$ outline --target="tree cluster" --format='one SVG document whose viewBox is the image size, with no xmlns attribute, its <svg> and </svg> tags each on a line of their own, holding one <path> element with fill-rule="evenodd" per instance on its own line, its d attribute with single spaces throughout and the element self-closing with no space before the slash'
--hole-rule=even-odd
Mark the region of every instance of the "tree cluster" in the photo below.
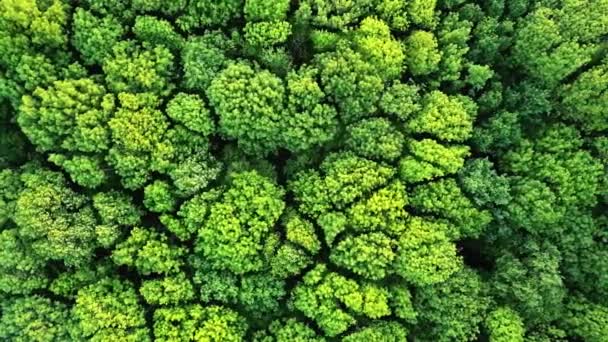
<svg viewBox="0 0 608 342">
<path fill-rule="evenodd" d="M 608 0 L 296 0 L 0 0 L 0 340 L 31 342 L 68 341 L 192 341 L 315 342 L 488 341 L 499 342 L 608 341 Z"/>
</svg>

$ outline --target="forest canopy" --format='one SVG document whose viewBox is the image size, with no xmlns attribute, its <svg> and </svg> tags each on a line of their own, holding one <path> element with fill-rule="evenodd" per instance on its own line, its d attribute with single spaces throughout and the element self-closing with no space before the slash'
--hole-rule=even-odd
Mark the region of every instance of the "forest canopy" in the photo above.
<svg viewBox="0 0 608 342">
<path fill-rule="evenodd" d="M 510 342 L 608 341 L 608 0 L 171 0 L 0 0 L 0 340 L 24 342 L 77 341 L 123 342 L 172 341 L 330 342 L 473 341 Z"/>
</svg>

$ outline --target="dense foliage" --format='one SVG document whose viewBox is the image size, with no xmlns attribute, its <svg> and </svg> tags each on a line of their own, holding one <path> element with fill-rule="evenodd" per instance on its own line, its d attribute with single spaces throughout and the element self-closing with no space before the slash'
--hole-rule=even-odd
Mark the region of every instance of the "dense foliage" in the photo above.
<svg viewBox="0 0 608 342">
<path fill-rule="evenodd" d="M 608 341 L 608 0 L 220 0 L 0 0 L 0 341 L 252 341 L 256 342 L 325 341 L 492 341 L 499 342 Z"/>
</svg>

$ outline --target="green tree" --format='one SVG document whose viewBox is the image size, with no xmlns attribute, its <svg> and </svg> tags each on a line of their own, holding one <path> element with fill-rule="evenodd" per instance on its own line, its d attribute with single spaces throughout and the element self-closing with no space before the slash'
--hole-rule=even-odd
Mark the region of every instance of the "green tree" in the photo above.
<svg viewBox="0 0 608 342">
<path fill-rule="evenodd" d="M 117 245 L 112 254 L 112 258 L 115 263 L 119 265 L 125 265 L 135 267 L 141 275 L 146 275 L 154 273 L 167 274 L 177 273 L 184 264 L 182 257 L 186 251 L 184 247 L 172 245 L 166 235 L 162 234 L 150 229 L 136 227 L 131 230 L 130 236 L 124 241 Z"/>
<path fill-rule="evenodd" d="M 396 79 L 402 72 L 405 57 L 401 43 L 392 37 L 388 25 L 382 21 L 372 17 L 368 17 L 361 21 L 359 28 L 354 33 L 353 42 L 356 51 L 362 54 L 363 59 L 370 63 L 380 77 L 385 81 Z"/>
<path fill-rule="evenodd" d="M 139 225 L 142 214 L 142 211 L 132 203 L 132 199 L 126 194 L 116 191 L 102 192 L 98 193 L 93 196 L 93 205 L 102 223 L 95 227 L 96 238 L 100 245 L 107 248 L 112 246 L 117 242 L 123 239 L 126 232 L 125 226 Z"/>
<path fill-rule="evenodd" d="M 523 138 L 523 131 L 520 122 L 520 116 L 516 113 L 502 111 L 494 115 L 487 121 L 475 128 L 473 138 L 475 145 L 480 151 L 493 155 L 500 155 L 506 150 L 518 144 Z"/>
<path fill-rule="evenodd" d="M 30 140 L 41 151 L 58 152 L 50 155 L 48 160 L 65 169 L 70 175 L 73 181 L 82 186 L 94 188 L 105 182 L 107 177 L 105 165 L 100 155 L 91 155 L 85 153 L 102 153 L 110 147 L 110 134 L 107 123 L 114 111 L 114 98 L 111 94 L 107 94 L 105 88 L 89 77 L 76 80 L 57 81 L 47 89 L 37 88 L 32 95 L 24 95 L 17 120 L 22 130 Z"/>
<path fill-rule="evenodd" d="M 486 318 L 485 325 L 489 333 L 491 341 L 500 342 L 523 342 L 525 333 L 524 324 L 521 318 L 516 311 L 507 307 L 499 307 L 490 312 Z"/>
<path fill-rule="evenodd" d="M 435 178 L 453 174 L 463 167 L 465 159 L 470 154 L 468 146 L 456 145 L 443 145 L 432 139 L 424 139 L 420 140 L 411 140 L 407 141 L 407 154 L 400 159 L 399 164 L 399 176 L 405 182 L 410 183 L 414 183 L 431 180 Z"/>
<path fill-rule="evenodd" d="M 24 187 L 17 200 L 15 206 L 14 221 L 19 228 L 19 234 L 33 250 L 37 255 L 45 260 L 61 260 L 70 265 L 78 265 L 90 261 L 97 244 L 95 238 L 95 227 L 98 222 L 89 200 L 85 195 L 74 192 L 68 185 L 62 174 L 51 171 L 32 165 L 31 170 L 24 172 L 21 176 Z"/>
<path fill-rule="evenodd" d="M 443 230 L 437 230 L 438 225 L 430 223 L 418 218 L 411 218 L 405 231 L 398 241 L 395 261 L 396 265 L 395 267 L 396 273 L 408 281 L 416 285 L 421 287 L 445 281 L 462 267 L 462 261 L 456 253 L 456 246 L 448 238 Z"/>
<path fill-rule="evenodd" d="M 280 133 L 280 125 L 281 115 L 284 108 L 284 97 L 285 91 L 283 82 L 280 78 L 265 70 L 257 71 L 249 65 L 244 63 L 236 63 L 229 66 L 214 78 L 207 92 L 211 104 L 215 109 L 219 117 L 218 131 L 230 138 L 237 139 L 240 147 L 251 153 L 267 153 L 276 149 L 278 144 L 277 137 Z"/>
<path fill-rule="evenodd" d="M 415 332 L 422 340 L 437 341 L 470 340 L 477 336 L 479 329 L 479 324 L 483 321 L 489 302 L 486 286 L 478 275 L 469 268 L 465 268 L 455 273 L 444 282 L 420 288 L 414 301 L 415 308 L 419 315 L 420 323 Z"/>
<path fill-rule="evenodd" d="M 600 305 L 594 304 L 583 298 L 574 297 L 571 302 L 567 304 L 567 313 L 564 321 L 564 325 L 567 330 L 573 332 L 573 335 L 578 336 L 586 341 L 599 342 L 606 337 L 608 326 L 608 308 Z"/>
<path fill-rule="evenodd" d="M 319 240 L 315 230 L 315 226 L 309 221 L 290 211 L 285 214 L 283 224 L 285 227 L 285 236 L 288 241 L 296 245 L 301 247 L 307 251 L 314 254 L 319 252 L 321 248 L 321 243 Z"/>
<path fill-rule="evenodd" d="M 133 199 L 125 193 L 117 191 L 99 192 L 93 196 L 93 206 L 97 211 L 102 222 L 106 224 L 115 224 L 127 226 L 137 225 L 140 221 L 143 212 L 133 203 Z"/>
<path fill-rule="evenodd" d="M 475 207 L 471 201 L 462 192 L 454 179 L 443 179 L 438 181 L 418 186 L 414 189 L 411 199 L 412 205 L 418 210 L 426 214 L 433 214 L 446 220 L 454 226 L 447 234 L 451 239 L 457 239 L 465 237 L 478 237 L 493 218 L 487 210 L 481 210 Z"/>
<path fill-rule="evenodd" d="M 511 201 L 510 186 L 508 178 L 502 175 L 498 175 L 491 162 L 487 159 L 469 159 L 464 166 L 459 172 L 459 183 L 461 187 L 470 197 L 475 204 L 479 206 L 502 206 L 507 204 Z"/>
<path fill-rule="evenodd" d="M 294 71 L 289 72 L 286 78 L 286 90 L 285 111 L 280 123 L 281 146 L 291 151 L 298 152 L 314 148 L 329 142 L 335 137 L 339 125 L 335 108 L 327 103 L 327 96 L 322 90 L 317 81 L 318 69 L 304 67 Z"/>
<path fill-rule="evenodd" d="M 355 231 L 383 231 L 388 235 L 394 237 L 399 237 L 406 227 L 406 220 L 409 215 L 405 208 L 409 203 L 409 198 L 406 192 L 405 186 L 399 181 L 394 181 L 389 184 L 379 189 L 371 194 L 367 197 L 355 203 L 346 210 L 346 217 L 348 221 L 348 225 Z"/>
<path fill-rule="evenodd" d="M 79 290 L 76 298 L 76 302 L 72 309 L 72 314 L 77 323 L 73 332 L 75 339 L 84 339 L 92 341 L 149 341 L 149 334 L 144 315 L 144 310 L 138 300 L 135 288 L 130 282 L 109 278 L 103 278 L 94 283 Z"/>
<path fill-rule="evenodd" d="M 217 341 L 238 342 L 244 339 L 247 328 L 247 324 L 244 318 L 234 311 L 220 306 L 211 306 L 203 307 L 199 305 L 189 305 L 187 306 L 160 308 L 154 311 L 154 335 L 156 340 L 161 341 Z"/>
<path fill-rule="evenodd" d="M 200 228 L 195 250 L 203 256 L 207 262 L 215 268 L 228 270 L 236 274 L 241 274 L 262 269 L 265 263 L 264 251 L 268 243 L 272 243 L 271 237 L 275 234 L 274 227 L 285 207 L 283 200 L 284 191 L 272 182 L 254 171 L 232 174 L 229 188 L 222 195 L 220 200 L 211 206 L 207 220 Z"/>
<path fill-rule="evenodd" d="M 133 27 L 133 31 L 139 41 L 158 46 L 162 45 L 173 51 L 177 51 L 181 49 L 184 40 L 183 37 L 176 33 L 170 22 L 151 16 L 137 16 Z"/>
<path fill-rule="evenodd" d="M 134 16 L 134 11 L 131 2 L 125 3 L 119 0 L 111 0 L 107 1 L 99 0 L 83 0 L 82 3 L 83 7 L 88 8 L 92 12 L 96 14 L 106 16 L 111 15 L 122 20 L 131 20 Z"/>
<path fill-rule="evenodd" d="M 262 21 L 264 22 L 247 23 L 244 29 L 244 38 L 247 51 L 248 49 L 252 53 L 263 51 L 268 48 L 285 43 L 291 34 L 291 25 L 285 21 Z"/>
<path fill-rule="evenodd" d="M 210 31 L 201 36 L 190 36 L 184 44 L 181 54 L 183 75 L 183 84 L 186 88 L 194 90 L 205 91 L 215 77 L 230 61 L 229 57 L 236 48 L 235 43 L 218 31 Z"/>
<path fill-rule="evenodd" d="M 563 209 L 556 203 L 556 196 L 545 184 L 540 181 L 525 179 L 516 180 L 512 186 L 512 191 L 513 199 L 509 204 L 507 208 L 507 218 L 512 226 L 524 229 L 534 234 L 544 234 L 552 232 L 560 227 L 556 226 L 563 217 L 565 213 Z"/>
<path fill-rule="evenodd" d="M 547 87 L 552 87 L 585 64 L 590 62 L 600 47 L 596 42 L 606 31 L 601 23 L 606 21 L 605 15 L 600 14 L 608 6 L 605 1 L 592 1 L 597 7 L 597 15 L 580 16 L 585 6 L 582 2 L 574 1 L 567 3 L 561 8 L 553 8 L 549 3 L 545 6 L 539 6 L 526 17 L 520 24 L 517 30 L 514 47 L 514 60 L 521 65 L 534 77 L 543 81 Z"/>
<path fill-rule="evenodd" d="M 220 189 L 213 189 L 208 191 L 203 191 L 192 198 L 184 202 L 179 209 L 176 217 L 169 214 L 164 214 L 160 216 L 160 221 L 174 234 L 182 241 L 190 240 L 193 236 L 205 222 L 210 212 L 210 208 L 213 203 L 219 199 L 222 193 Z"/>
<path fill-rule="evenodd" d="M 272 269 L 265 272 L 252 272 L 243 275 L 239 275 L 227 270 L 214 270 L 203 259 L 195 258 L 190 260 L 192 266 L 197 270 L 194 275 L 193 281 L 200 289 L 200 300 L 204 303 L 220 303 L 231 306 L 238 306 L 249 317 L 255 320 L 262 320 L 266 317 L 273 317 L 279 314 L 280 307 L 279 303 L 286 296 L 284 279 L 273 274 Z"/>
<path fill-rule="evenodd" d="M 471 112 L 461 98 L 455 97 L 451 97 L 439 91 L 433 91 L 425 95 L 422 101 L 422 108 L 420 112 L 408 122 L 407 127 L 411 132 L 431 134 L 441 140 L 452 142 L 461 142 L 471 137 L 473 121 L 477 112 Z"/>
<path fill-rule="evenodd" d="M 320 264 L 305 275 L 303 280 L 292 292 L 292 305 L 306 316 L 315 321 L 328 337 L 332 337 L 344 332 L 350 327 L 357 323 L 357 315 L 373 319 L 389 316 L 391 312 L 388 303 L 388 291 L 371 284 L 361 285 L 354 281 L 336 273 L 329 272 L 324 264 Z"/>
<path fill-rule="evenodd" d="M 337 209 L 342 209 L 363 196 L 371 193 L 373 189 L 385 184 L 394 174 L 393 169 L 383 164 L 378 163 L 356 156 L 351 153 L 338 153 L 327 156 L 319 169 L 323 172 L 323 179 L 317 171 L 300 173 L 290 186 L 303 212 L 317 216 L 322 213 L 329 211 L 333 202 Z"/>
<path fill-rule="evenodd" d="M 475 90 L 481 90 L 485 85 L 494 75 L 494 73 L 490 67 L 486 65 L 482 65 L 470 64 L 468 66 L 468 70 L 466 82 Z"/>
<path fill-rule="evenodd" d="M 360 121 L 356 124 L 352 125 L 347 128 L 348 134 L 345 140 L 345 145 L 359 155 L 369 159 L 391 161 L 397 158 L 402 154 L 404 137 L 402 133 L 387 120 L 379 118 L 373 118 Z"/>
<path fill-rule="evenodd" d="M 158 103 L 156 97 L 146 94 L 138 94 L 120 93 L 119 98 L 121 106 L 109 122 L 113 144 L 106 158 L 108 162 L 121 177 L 123 186 L 128 189 L 135 189 L 143 186 L 150 177 L 150 173 L 154 170 L 160 171 L 169 148 L 163 137 L 169 126 L 168 120 L 157 107 Z"/>
<path fill-rule="evenodd" d="M 536 140 L 523 140 L 518 147 L 511 150 L 503 159 L 503 168 L 510 173 L 528 178 L 522 182 L 541 182 L 536 186 L 547 188 L 540 193 L 545 193 L 544 197 L 550 202 L 553 195 L 558 216 L 567 208 L 588 208 L 597 204 L 597 196 L 601 181 L 602 167 L 597 159 L 584 149 L 580 149 L 584 143 L 579 133 L 573 126 L 560 125 L 550 125 L 544 129 Z"/>
<path fill-rule="evenodd" d="M 405 61 L 410 72 L 415 76 L 426 75 L 435 71 L 437 68 L 441 59 L 441 54 L 438 48 L 438 44 L 436 39 L 431 32 L 424 31 L 415 31 L 405 40 L 405 46 L 406 56 Z"/>
<path fill-rule="evenodd" d="M 100 18 L 89 11 L 82 8 L 77 8 L 73 15 L 73 23 L 72 28 L 74 32 L 71 41 L 73 45 L 81 55 L 84 63 L 101 65 L 107 57 L 111 55 L 113 46 L 119 42 L 126 32 L 125 28 L 118 19 L 111 15 L 104 16 Z"/>
<path fill-rule="evenodd" d="M 584 131 L 605 131 L 608 127 L 608 118 L 603 110 L 608 102 L 608 96 L 606 90 L 608 87 L 606 80 L 608 73 L 608 59 L 605 59 L 601 65 L 596 66 L 580 75 L 574 82 L 565 85 L 561 87 L 560 92 L 561 103 L 560 104 L 560 115 L 566 119 L 572 120 L 579 124 Z"/>
<path fill-rule="evenodd" d="M 48 290 L 57 298 L 61 298 L 72 303 L 76 298 L 79 291 L 84 288 L 95 283 L 100 279 L 108 277 L 113 272 L 117 270 L 111 262 L 105 260 L 97 264 L 89 264 L 85 266 L 77 268 L 70 268 L 65 270 L 57 275 L 48 286 Z"/>
<path fill-rule="evenodd" d="M 321 342 L 325 341 L 324 337 L 319 336 L 316 332 L 305 324 L 293 318 L 289 318 L 284 320 L 277 320 L 272 322 L 266 330 L 254 332 L 253 342 L 281 342 L 286 341 Z"/>
<path fill-rule="evenodd" d="M 346 31 L 348 27 L 359 21 L 363 16 L 367 14 L 373 5 L 373 1 L 369 0 L 356 1 L 338 2 L 325 0 L 319 1 L 305 0 L 299 3 L 299 7 L 296 14 L 296 18 L 303 21 L 309 22 L 314 25 L 330 29 Z"/>
<path fill-rule="evenodd" d="M 68 32 L 69 6 L 60 0 L 54 0 L 48 1 L 43 4 L 33 0 L 7 0 L 0 3 L 0 30 L 2 38 L 0 42 L 0 66 L 2 66 L 2 74 L 6 73 L 12 80 L 5 91 L 9 91 L 12 95 L 11 103 L 16 108 L 24 89 L 30 91 L 39 86 L 45 86 L 76 71 L 84 71 L 76 64 L 69 65 L 71 61 L 67 52 Z"/>
<path fill-rule="evenodd" d="M 458 12 L 452 12 L 446 14 L 442 19 L 437 28 L 437 32 L 436 36 L 438 41 L 440 53 L 442 57 L 438 69 L 438 77 L 441 82 L 456 82 L 460 79 L 467 60 L 465 56 L 470 51 L 469 44 L 473 23 L 461 17 Z M 420 0 L 416 2 L 425 5 L 426 1 Z"/>
<path fill-rule="evenodd" d="M 3 303 L 2 308 L 3 315 L 0 321 L 0 338 L 6 340 L 22 342 L 29 341 L 41 342 L 46 341 L 70 340 L 69 331 L 70 324 L 68 311 L 65 305 L 53 302 L 45 297 L 36 296 L 19 298 Z"/>
<path fill-rule="evenodd" d="M 391 29 L 398 31 L 405 31 L 410 23 L 409 20 L 407 6 L 409 4 L 401 1 L 393 0 L 383 0 L 376 3 L 375 10 L 378 16 L 389 25 Z"/>
<path fill-rule="evenodd" d="M 215 129 L 215 124 L 204 101 L 200 96 L 183 93 L 177 93 L 167 105 L 166 114 L 172 119 L 182 124 L 189 129 L 206 136 L 211 135 Z"/>
<path fill-rule="evenodd" d="M 206 136 L 197 133 L 179 125 L 175 125 L 166 131 L 165 140 L 161 142 L 157 145 L 158 149 L 152 155 L 153 169 L 168 175 L 172 182 L 172 188 L 175 195 L 179 197 L 189 197 L 204 189 L 219 176 L 222 169 L 222 164 L 212 154 L 212 147 L 210 139 Z"/>
<path fill-rule="evenodd" d="M 413 84 L 403 84 L 399 82 L 395 82 L 389 87 L 385 91 L 379 103 L 380 108 L 386 113 L 402 121 L 408 120 L 413 114 L 418 112 L 421 108 L 420 102 L 419 87 Z"/>
<path fill-rule="evenodd" d="M 263 342 L 380 341 L 508 341 L 553 342 L 606 340 L 608 297 L 608 146 L 606 117 L 608 0 L 276 0 L 79 0 L 0 0 L 0 341 L 245 341 Z"/>
<path fill-rule="evenodd" d="M 176 23 L 182 30 L 189 31 L 193 31 L 198 28 L 207 27 L 212 27 L 225 26 L 230 20 L 239 18 L 241 17 L 243 0 L 226 0 L 228 1 L 216 2 L 198 1 L 188 2 L 182 15 L 177 18 Z"/>
<path fill-rule="evenodd" d="M 169 212 L 173 210 L 176 204 L 176 200 L 173 194 L 169 185 L 165 182 L 157 180 L 153 183 L 145 187 L 144 192 L 144 204 L 146 208 L 153 212 Z"/>
<path fill-rule="evenodd" d="M 407 338 L 408 332 L 404 326 L 397 322 L 388 322 L 375 323 L 361 329 L 345 336 L 342 340 L 346 342 L 360 342 L 382 340 L 389 342 L 405 341 Z"/>
<path fill-rule="evenodd" d="M 27 95 L 23 97 L 18 117 L 18 122 L 22 130 L 26 135 L 40 150 L 47 151 L 100 152 L 108 148 L 110 143 L 110 136 L 107 123 L 114 111 L 114 98 L 111 94 L 107 94 L 104 87 L 91 78 L 85 78 L 76 80 L 57 81 L 51 86 L 45 89 L 41 88 L 36 89 L 31 96 Z"/>
<path fill-rule="evenodd" d="M 161 279 L 147 280 L 143 282 L 140 288 L 140 292 L 147 303 L 154 305 L 175 305 L 191 301 L 196 297 L 192 283 L 186 277 L 184 273 L 179 273 L 174 276 L 167 276 Z"/>
<path fill-rule="evenodd" d="M 354 122 L 362 117 L 368 116 L 377 110 L 377 104 L 384 88 L 383 81 L 377 74 L 374 66 L 367 62 L 363 56 L 342 43 L 336 51 L 315 55 L 315 65 L 319 67 L 322 89 L 335 104 L 343 120 L 349 123 Z"/>
<path fill-rule="evenodd" d="M 168 16 L 174 15 L 184 9 L 187 3 L 187 0 L 177 0 L 170 3 L 166 3 L 161 0 L 131 0 L 130 2 L 134 10 L 138 12 L 150 12 L 157 11 L 162 13 Z"/>
<path fill-rule="evenodd" d="M 498 256 L 496 260 L 496 271 L 493 275 L 492 283 L 494 296 L 500 301 L 513 307 L 521 316 L 526 321 L 537 323 L 546 323 L 561 316 L 563 307 L 562 303 L 567 294 L 559 268 L 560 262 L 559 252 L 553 245 L 539 245 L 533 242 L 529 242 L 524 245 L 520 256 L 505 252 Z M 511 285 L 517 283 L 517 287 Z"/>
<path fill-rule="evenodd" d="M 102 158 L 98 156 L 75 155 L 71 159 L 61 154 L 50 154 L 48 160 L 58 166 L 62 167 L 65 171 L 69 173 L 72 181 L 81 186 L 91 188 L 95 188 L 101 185 L 108 180 L 107 168 L 104 163 Z"/>
<path fill-rule="evenodd" d="M 0 262 L 0 296 L 7 294 L 28 294 L 38 289 L 42 289 L 46 287 L 49 281 L 45 269 L 46 264 L 44 259 L 40 258 L 27 244 L 19 235 L 18 229 L 14 228 L 0 231 Z"/>
<path fill-rule="evenodd" d="M 430 27 L 434 26 L 435 22 L 434 13 L 437 1 L 435 0 L 426 1 L 424 0 L 414 0 L 409 2 L 408 13 L 411 19 L 410 20 L 415 24 L 423 26 Z"/>
<path fill-rule="evenodd" d="M 391 263 L 395 258 L 395 253 L 392 251 L 394 243 L 390 238 L 381 233 L 370 233 L 356 236 L 349 235 L 337 244 L 330 256 L 330 261 L 335 264 L 350 270 L 359 275 L 372 280 L 381 279 L 387 276 L 390 270 Z"/>
<path fill-rule="evenodd" d="M 16 170 L 7 169 L 0 170 L 0 229 L 13 218 L 16 201 L 22 189 L 22 183 L 20 179 L 20 173 Z"/>
<path fill-rule="evenodd" d="M 243 10 L 247 21 L 265 21 L 282 20 L 286 18 L 290 3 L 288 0 L 281 0 L 270 3 L 262 0 L 246 0 L 244 6 Z"/>
<path fill-rule="evenodd" d="M 103 67 L 106 83 L 109 89 L 116 93 L 126 92 L 137 93 L 149 92 L 161 95 L 166 95 L 170 92 L 173 85 L 170 81 L 174 73 L 174 58 L 169 49 L 162 45 L 151 46 L 142 48 L 138 46 L 132 41 L 121 41 L 113 46 L 111 55 L 104 60 Z"/>
</svg>

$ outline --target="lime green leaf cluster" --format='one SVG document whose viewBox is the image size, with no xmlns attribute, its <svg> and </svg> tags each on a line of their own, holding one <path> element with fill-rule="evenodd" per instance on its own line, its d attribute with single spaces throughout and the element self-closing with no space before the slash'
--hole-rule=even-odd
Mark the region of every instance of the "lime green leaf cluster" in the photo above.
<svg viewBox="0 0 608 342">
<path fill-rule="evenodd" d="M 608 0 L 297 0 L 0 0 L 0 341 L 252 341 L 257 342 L 392 341 L 605 342 L 608 335 L 608 49 Z"/>
<path fill-rule="evenodd" d="M 78 293 L 77 299 L 71 313 L 76 321 L 73 333 L 76 339 L 87 339 L 93 341 L 149 341 L 149 333 L 145 320 L 143 308 L 139 302 L 136 292 L 132 284 L 128 282 L 110 278 L 104 278 L 82 289 Z"/>
</svg>

